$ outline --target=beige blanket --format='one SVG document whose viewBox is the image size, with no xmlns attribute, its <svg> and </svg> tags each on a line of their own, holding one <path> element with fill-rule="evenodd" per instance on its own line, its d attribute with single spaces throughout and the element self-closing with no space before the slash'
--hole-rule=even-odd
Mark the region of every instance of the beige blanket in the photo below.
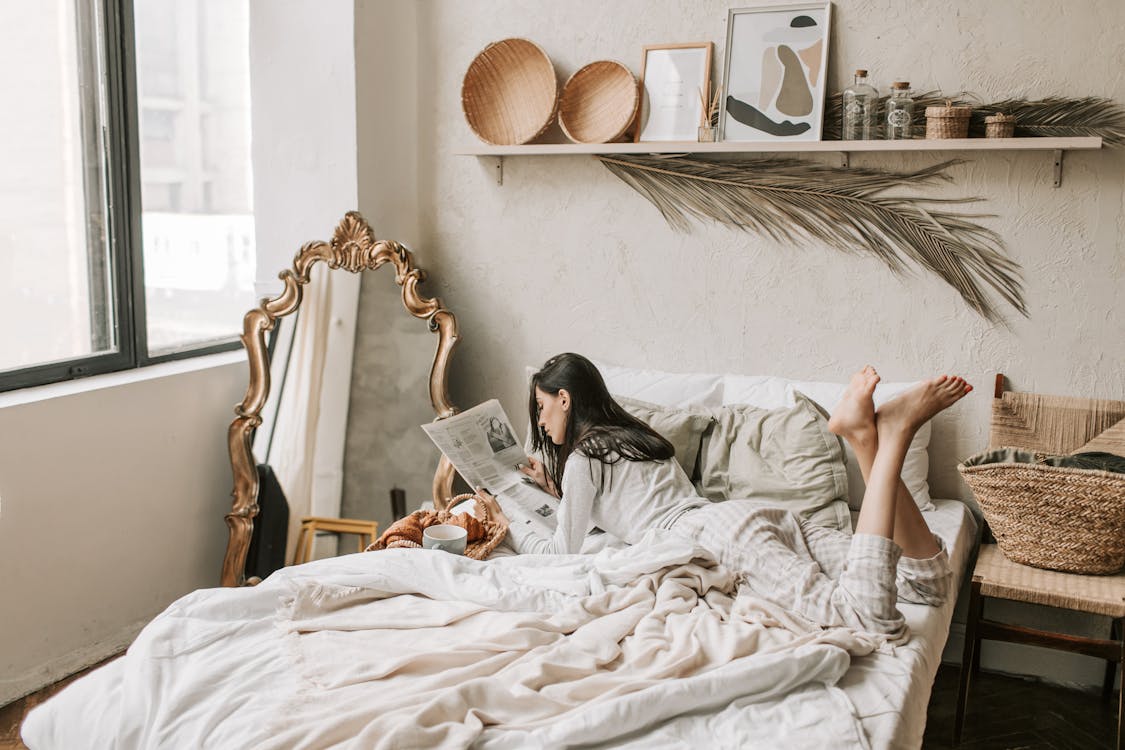
<svg viewBox="0 0 1125 750">
<path fill-rule="evenodd" d="M 644 544 L 591 556 L 509 558 L 487 562 L 415 550 L 387 550 L 369 572 L 291 576 L 276 615 L 296 677 L 296 687 L 275 713 L 265 748 L 321 747 L 406 748 L 418 747 L 551 748 L 579 745 L 691 745 L 703 737 L 711 747 L 821 747 L 864 747 L 867 743 L 842 692 L 832 687 L 849 665 L 849 654 L 867 653 L 878 643 L 847 631 L 812 630 L 744 591 L 736 594 L 731 575 L 683 541 L 654 533 Z"/>
</svg>

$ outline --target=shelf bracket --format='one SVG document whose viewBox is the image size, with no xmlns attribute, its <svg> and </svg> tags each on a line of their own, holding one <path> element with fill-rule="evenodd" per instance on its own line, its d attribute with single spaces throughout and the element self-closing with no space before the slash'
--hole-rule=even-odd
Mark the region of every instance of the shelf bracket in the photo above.
<svg viewBox="0 0 1125 750">
<path fill-rule="evenodd" d="M 841 159 L 841 167 L 844 169 L 848 169 L 850 166 L 850 153 L 845 151 L 840 153 Z"/>
<path fill-rule="evenodd" d="M 496 184 L 502 186 L 503 184 L 503 177 L 504 157 L 501 156 L 496 157 L 495 170 L 495 174 Z"/>
<path fill-rule="evenodd" d="M 1061 148 L 1054 151 L 1053 174 L 1053 188 L 1060 188 L 1062 177 L 1062 169 L 1064 156 L 1064 152 Z"/>
</svg>

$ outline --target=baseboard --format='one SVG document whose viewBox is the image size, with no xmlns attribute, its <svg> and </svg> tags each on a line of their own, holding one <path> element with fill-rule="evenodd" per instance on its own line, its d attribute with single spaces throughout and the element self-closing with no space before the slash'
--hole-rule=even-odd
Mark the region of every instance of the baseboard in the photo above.
<svg viewBox="0 0 1125 750">
<path fill-rule="evenodd" d="M 125 650 L 132 642 L 140 631 L 150 620 L 142 620 L 123 628 L 112 636 L 53 659 L 20 676 L 0 679 L 0 706 L 5 706 L 41 689 L 47 687 Z"/>
</svg>

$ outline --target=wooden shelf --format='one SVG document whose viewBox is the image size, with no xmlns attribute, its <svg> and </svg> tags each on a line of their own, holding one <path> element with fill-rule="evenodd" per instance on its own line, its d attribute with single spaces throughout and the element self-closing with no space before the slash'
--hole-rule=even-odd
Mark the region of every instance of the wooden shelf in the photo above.
<svg viewBox="0 0 1125 750">
<path fill-rule="evenodd" d="M 769 153 L 833 152 L 838 153 L 882 152 L 1019 151 L 1093 150 L 1102 148 L 1102 139 L 1098 137 L 1027 137 L 1004 139 L 975 138 L 934 140 L 920 139 L 891 141 L 879 140 L 837 141 L 802 141 L 722 142 L 709 143 L 687 142 L 655 142 L 598 144 L 558 143 L 509 146 L 473 145 L 456 152 L 460 155 L 500 157 L 504 156 L 646 154 Z"/>
<path fill-rule="evenodd" d="M 922 139 L 902 140 L 716 142 L 712 143 L 686 142 L 653 142 L 596 144 L 558 143 L 500 146 L 477 144 L 455 152 L 459 155 L 495 158 L 496 184 L 503 184 L 503 159 L 514 156 L 547 156 L 635 154 L 670 155 L 699 154 L 816 153 L 840 153 L 844 167 L 849 167 L 849 155 L 853 153 L 904 152 L 946 153 L 972 151 L 1054 151 L 1054 188 L 1061 185 L 1063 153 L 1070 150 L 1095 150 L 1103 148 L 1102 137 L 1022 137 L 1002 139 L 977 138 L 955 139 Z"/>
</svg>

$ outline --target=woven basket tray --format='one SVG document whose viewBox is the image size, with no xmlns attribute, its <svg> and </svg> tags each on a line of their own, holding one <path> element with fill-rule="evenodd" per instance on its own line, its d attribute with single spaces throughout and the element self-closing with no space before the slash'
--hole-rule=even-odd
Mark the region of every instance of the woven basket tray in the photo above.
<svg viewBox="0 0 1125 750">
<path fill-rule="evenodd" d="M 563 87 L 559 103 L 559 124 L 568 138 L 579 143 L 608 143 L 621 138 L 633 122 L 640 100 L 640 93 L 635 76 L 622 64 L 615 61 L 596 61 L 585 66 L 573 74 Z"/>
<path fill-rule="evenodd" d="M 446 510 L 418 510 L 395 522 L 376 540 L 365 548 L 367 552 L 399 548 L 421 548 L 422 531 L 431 525 L 444 524 L 464 525 L 464 519 Z M 475 506 L 471 515 L 478 520 L 484 536 L 468 541 L 464 556 L 484 561 L 504 539 L 508 531 L 507 524 L 492 519 L 487 507 L 470 492 L 453 497 L 449 504 L 451 508 L 466 500 L 475 499 Z"/>
<path fill-rule="evenodd" d="M 1030 566 L 1081 574 L 1108 574 L 1120 570 L 1125 563 L 1125 474 L 1094 470 L 1058 467 L 1029 463 L 973 463 L 989 454 L 981 454 L 958 466 L 960 473 L 973 492 L 1004 554 L 1012 561 Z"/>
<path fill-rule="evenodd" d="M 558 96 L 558 80 L 553 66 L 545 51 L 527 39 L 511 38 L 489 44 L 472 62 L 464 77 L 462 87 L 462 107 L 470 128 L 484 142 L 493 145 L 520 145 L 535 139 L 549 127 L 555 115 Z"/>
</svg>

